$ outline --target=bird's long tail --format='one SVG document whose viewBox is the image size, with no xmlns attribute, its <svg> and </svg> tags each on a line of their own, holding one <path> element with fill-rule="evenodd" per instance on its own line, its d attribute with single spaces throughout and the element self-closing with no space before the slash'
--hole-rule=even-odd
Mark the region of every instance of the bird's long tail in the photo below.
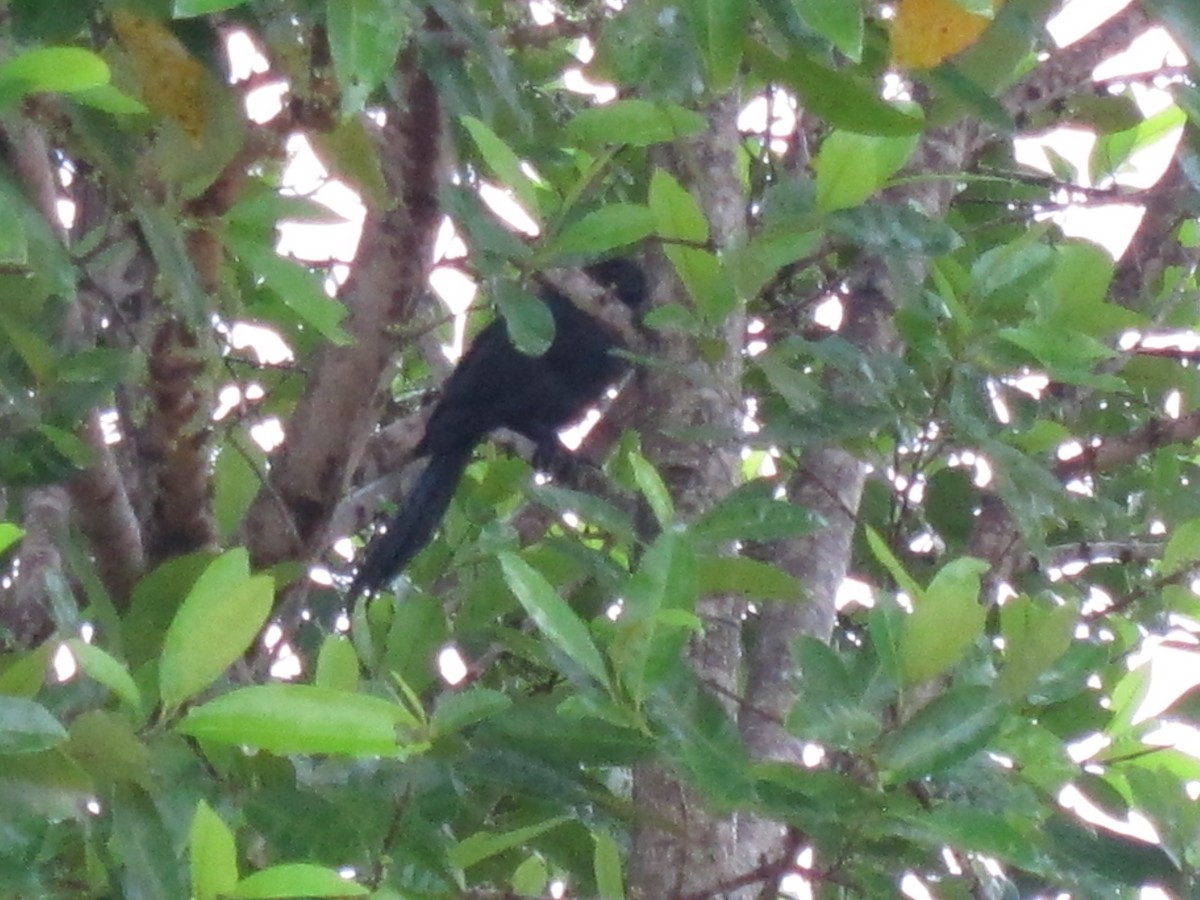
<svg viewBox="0 0 1200 900">
<path fill-rule="evenodd" d="M 432 455 L 412 489 L 404 499 L 398 513 L 389 523 L 385 532 L 376 536 L 368 546 L 365 556 L 350 586 L 348 597 L 351 601 L 363 592 L 373 592 L 400 573 L 429 541 L 442 518 L 471 457 L 473 446 L 468 446 L 460 450 Z"/>
</svg>

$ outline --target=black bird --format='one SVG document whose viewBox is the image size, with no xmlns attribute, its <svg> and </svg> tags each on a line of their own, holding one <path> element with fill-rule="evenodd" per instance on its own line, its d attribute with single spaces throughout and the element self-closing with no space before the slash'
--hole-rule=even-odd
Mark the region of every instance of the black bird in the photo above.
<svg viewBox="0 0 1200 900">
<path fill-rule="evenodd" d="M 503 318 L 495 320 L 479 333 L 448 378 L 414 453 L 429 458 L 425 468 L 385 532 L 374 537 L 348 591 L 350 601 L 363 592 L 374 592 L 398 574 L 429 541 L 446 510 L 476 445 L 494 430 L 505 427 L 530 439 L 535 445 L 534 465 L 542 469 L 568 451 L 560 442 L 557 431 L 576 420 L 620 377 L 627 364 L 611 352 L 620 345 L 612 330 L 553 288 L 547 287 L 540 293 L 554 320 L 554 339 L 543 355 L 535 357 L 520 352 L 511 344 Z M 627 259 L 610 259 L 587 266 L 583 271 L 633 310 L 645 301 L 645 276 L 639 265 Z"/>
</svg>

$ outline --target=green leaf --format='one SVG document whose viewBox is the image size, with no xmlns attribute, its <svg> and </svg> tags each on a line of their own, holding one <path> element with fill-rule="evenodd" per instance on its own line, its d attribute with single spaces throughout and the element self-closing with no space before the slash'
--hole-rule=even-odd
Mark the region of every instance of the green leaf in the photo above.
<svg viewBox="0 0 1200 900">
<path fill-rule="evenodd" d="M 1174 574 L 1196 563 L 1200 558 L 1200 519 L 1192 519 L 1174 527 L 1164 549 L 1161 567 L 1163 575 Z"/>
<path fill-rule="evenodd" d="M 703 625 L 694 613 L 698 593 L 697 566 L 693 547 L 683 536 L 671 530 L 664 530 L 646 551 L 637 570 L 624 591 L 624 608 L 608 650 L 622 683 L 633 699 L 639 703 L 662 682 L 679 662 L 683 649 L 693 632 L 701 632 Z"/>
<path fill-rule="evenodd" d="M 129 116 L 134 115 L 142 116 L 149 115 L 150 111 L 143 103 L 123 92 L 110 83 L 91 88 L 73 92 L 70 98 L 77 104 L 92 108 L 108 114 Z"/>
<path fill-rule="evenodd" d="M 929 476 L 925 492 L 925 510 L 929 522 L 946 543 L 952 546 L 964 546 L 976 526 L 975 510 L 980 489 L 974 484 L 972 470 L 964 466 L 946 466 Z M 1052 447 L 1058 447 L 1059 440 Z"/>
<path fill-rule="evenodd" d="M 15 351 L 37 381 L 48 382 L 54 379 L 57 360 L 53 349 L 47 341 L 15 319 L 5 314 L 0 309 L 0 335 L 4 336 L 10 347 Z"/>
<path fill-rule="evenodd" d="M 187 321 L 198 329 L 209 326 L 207 316 L 211 314 L 212 299 L 202 284 L 189 250 L 183 228 L 177 214 L 169 210 L 166 204 L 139 201 L 132 203 L 131 209 L 137 219 L 140 231 L 157 267 L 160 290 L 182 309 Z M 279 259 L 271 250 L 262 247 L 262 252 Z"/>
<path fill-rule="evenodd" d="M 897 730 L 885 736 L 880 747 L 878 759 L 886 781 L 896 783 L 935 774 L 967 758 L 984 747 L 997 732 L 1004 718 L 1005 707 L 998 703 L 991 688 L 979 686 L 966 686 L 953 689 L 931 701 Z"/>
<path fill-rule="evenodd" d="M 437 598 L 429 596 L 411 596 L 394 608 L 389 605 L 385 632 L 381 633 L 382 657 L 375 665 L 384 670 L 395 673 L 408 683 L 417 685 L 423 691 L 436 680 L 429 663 L 448 639 L 447 613 Z M 365 630 L 357 627 L 351 632 L 361 657 L 370 668 L 368 649 L 360 642 Z"/>
<path fill-rule="evenodd" d="M 266 469 L 266 455 L 258 445 L 251 440 L 244 439 L 242 433 L 234 433 L 220 448 L 214 465 L 213 478 L 213 505 L 220 532 L 223 536 L 234 537 L 250 505 L 263 487 L 263 480 Z"/>
<path fill-rule="evenodd" d="M 1132 796 L 1132 806 L 1152 821 L 1161 844 L 1176 865 L 1189 858 L 1200 824 L 1200 811 L 1189 795 L 1192 786 L 1167 768 L 1143 767 L 1124 767 L 1124 775 Z"/>
<path fill-rule="evenodd" d="M 361 111 L 369 96 L 385 79 L 391 71 L 403 41 L 411 29 L 407 6 L 390 0 L 329 0 L 326 12 L 327 31 L 330 50 L 341 89 L 341 110 L 343 115 L 352 115 Z"/>
<path fill-rule="evenodd" d="M 1137 312 L 1107 300 L 1115 269 L 1115 263 L 1109 252 L 1102 247 L 1087 241 L 1071 241 L 1055 247 L 1057 259 L 1054 271 L 1046 285 L 1048 294 L 1054 302 L 1038 308 L 1051 327 L 1080 332 L 1102 340 L 1127 329 L 1143 327 L 1147 320 Z"/>
<path fill-rule="evenodd" d="M 132 670 L 136 670 L 146 662 L 157 659 L 161 654 L 164 637 L 176 612 L 200 576 L 217 557 L 207 551 L 170 558 L 142 577 L 134 587 L 129 609 L 123 617 L 122 630 L 124 655 Z"/>
<path fill-rule="evenodd" d="M 869 547 L 879 563 L 886 569 L 896 583 L 899 590 L 913 599 L 920 597 L 923 591 L 916 581 L 911 577 L 880 535 L 872 528 L 868 527 L 865 532 Z"/>
<path fill-rule="evenodd" d="M 524 845 L 533 839 L 562 824 L 572 820 L 566 816 L 554 818 L 529 826 L 505 832 L 479 832 L 461 840 L 450 852 L 450 857 L 454 865 L 464 869 L 514 848 Z"/>
<path fill-rule="evenodd" d="M 44 751 L 63 743 L 67 738 L 67 731 L 45 707 L 29 699 L 21 697 L 0 695 L 0 754 L 20 754 Z"/>
<path fill-rule="evenodd" d="M 237 852 L 233 834 L 217 814 L 206 801 L 200 800 L 192 821 L 189 838 L 189 847 L 192 893 L 195 900 L 217 900 L 233 891 L 238 883 Z"/>
<path fill-rule="evenodd" d="M 631 451 L 627 456 L 627 460 L 639 489 L 646 498 L 660 526 L 665 527 L 673 523 L 675 516 L 674 506 L 668 489 L 655 468 L 638 451 Z"/>
<path fill-rule="evenodd" d="M 1168 138 L 1187 122 L 1186 113 L 1177 106 L 1172 105 L 1146 119 L 1134 128 L 1099 136 L 1093 149 L 1089 163 L 1089 175 L 1093 183 L 1100 183 L 1116 175 L 1136 153 Z"/>
<path fill-rule="evenodd" d="M 1043 864 L 1036 826 L 1033 822 L 1023 820 L 1016 815 L 951 803 L 946 803 L 918 816 L 906 816 L 906 829 L 928 837 L 929 845 L 939 848 L 947 846 L 966 848 L 1031 871 L 1037 871 Z"/>
<path fill-rule="evenodd" d="M 822 144 L 815 163 L 817 171 L 817 204 L 820 211 L 827 212 L 857 206 L 884 186 L 890 177 L 902 168 L 917 145 L 918 135 L 891 137 L 860 134 L 839 130 L 828 136 Z"/>
<path fill-rule="evenodd" d="M 138 715 L 142 709 L 142 699 L 141 694 L 126 665 L 98 647 L 75 638 L 67 641 L 66 645 L 75 659 L 81 671 L 92 679 L 108 688 Z"/>
<path fill-rule="evenodd" d="M 1146 0 L 1148 8 L 1154 16 L 1159 19 L 1168 28 L 1173 39 L 1181 45 L 1193 63 L 1200 59 L 1200 9 L 1190 0 Z"/>
<path fill-rule="evenodd" d="M 821 232 L 794 225 L 761 230 L 752 236 L 747 243 L 735 247 L 726 254 L 725 263 L 732 273 L 737 294 L 740 298 L 749 300 L 757 297 L 765 285 L 784 267 L 815 253 L 823 237 Z"/>
<path fill-rule="evenodd" d="M 1141 710 L 1150 689 L 1152 666 L 1145 663 L 1125 673 L 1113 688 L 1110 700 L 1111 719 L 1105 730 L 1110 736 L 1119 736 L 1133 727 L 1133 722 Z"/>
<path fill-rule="evenodd" d="M 715 92 L 727 91 L 739 72 L 746 26 L 749 16 L 749 0 L 694 0 L 690 4 L 691 19 L 698 33 L 697 39 L 707 71 L 709 87 Z"/>
<path fill-rule="evenodd" d="M 344 225 L 348 219 L 314 197 L 286 194 L 262 184 L 252 183 L 247 185 L 245 192 L 225 217 L 230 221 L 257 229 L 262 233 L 268 233 L 282 222 L 316 225 Z"/>
<path fill-rule="evenodd" d="M 0 64 L 0 107 L 8 105 L 28 93 L 43 92 L 70 92 L 90 89 L 107 83 L 110 77 L 109 68 L 102 58 L 87 50 L 75 47 L 42 47 L 24 51 Z"/>
<path fill-rule="evenodd" d="M 569 513 L 575 515 L 583 522 L 609 532 L 622 540 L 631 541 L 635 538 L 634 524 L 630 516 L 612 504 L 595 495 L 547 484 L 533 486 L 529 492 L 535 500 L 560 515 Z"/>
<path fill-rule="evenodd" d="M 160 689 L 164 706 L 175 707 L 207 687 L 249 649 L 270 615 L 274 597 L 274 580 L 268 575 L 249 576 L 248 553 L 240 547 L 224 553 L 210 564 L 196 581 L 181 605 L 165 635 L 159 669 Z"/>
<path fill-rule="evenodd" d="M 176 730 L 200 740 L 255 747 L 278 754 L 344 754 L 356 756 L 398 756 L 419 747 L 401 743 L 402 730 L 415 728 L 417 723 L 412 714 L 399 705 L 377 697 L 291 683 L 249 686 L 221 696 L 189 711 Z"/>
<path fill-rule="evenodd" d="M 697 561 L 698 566 L 697 577 L 702 594 L 724 594 L 739 595 L 750 599 L 794 602 L 805 600 L 802 584 L 794 577 L 774 566 L 748 557 L 700 557 Z"/>
<path fill-rule="evenodd" d="M 15 524 L 7 522 L 0 522 L 0 553 L 3 553 L 18 542 L 24 535 L 24 530 Z"/>
<path fill-rule="evenodd" d="M 593 642 L 586 626 L 543 575 L 517 556 L 510 553 L 501 553 L 499 559 L 507 584 L 541 632 L 556 646 L 602 685 L 609 685 L 608 674 L 602 657 Z"/>
<path fill-rule="evenodd" d="M 687 778 L 691 785 L 720 810 L 745 805 L 755 796 L 755 786 L 745 748 L 736 725 L 723 706 L 706 688 L 699 684 L 695 675 L 684 665 L 678 665 L 671 671 L 672 680 L 665 683 L 648 698 L 647 709 L 656 728 L 659 753 L 676 766 Z"/>
<path fill-rule="evenodd" d="M 864 689 L 850 669 L 850 662 L 824 643 L 812 637 L 802 637 L 796 641 L 793 653 L 796 664 L 797 682 L 801 687 L 797 701 L 789 713 L 785 724 L 789 732 L 805 740 L 817 742 L 835 748 L 856 750 L 878 737 L 882 726 L 878 709 L 863 700 L 861 694 Z"/>
<path fill-rule="evenodd" d="M 779 397 L 793 410 L 801 414 L 811 413 L 819 404 L 823 392 L 816 374 L 802 371 L 788 362 L 789 354 L 783 352 L 777 347 L 772 347 L 755 358 L 754 363 L 766 378 Z"/>
<path fill-rule="evenodd" d="M 539 356 L 546 352 L 554 338 L 555 328 L 553 318 L 545 303 L 513 282 L 503 279 L 493 281 L 491 293 L 504 320 L 508 335 L 516 349 L 530 356 Z"/>
<path fill-rule="evenodd" d="M 599 147 L 615 143 L 642 146 L 674 141 L 700 133 L 708 126 L 703 116 L 696 112 L 677 105 L 637 99 L 623 99 L 607 104 L 590 108 L 579 113 L 567 126 L 568 136 L 585 145 Z"/>
<path fill-rule="evenodd" d="M 688 533 L 698 541 L 718 545 L 734 540 L 755 541 L 770 541 L 796 537 L 815 532 L 823 525 L 822 520 L 810 511 L 787 500 L 775 497 L 776 485 L 765 479 L 757 479 L 737 488 L 688 527 Z"/>
<path fill-rule="evenodd" d="M 78 715 L 69 724 L 70 739 L 67 749 L 72 759 L 76 760 L 100 783 L 107 786 L 126 785 L 137 785 L 149 790 L 154 787 L 153 764 L 155 758 L 150 749 L 134 731 L 134 725 L 126 714 L 93 708 Z"/>
<path fill-rule="evenodd" d="M 358 689 L 360 664 L 352 642 L 342 634 L 330 634 L 322 641 L 313 682 L 315 686 L 354 693 Z"/>
<path fill-rule="evenodd" d="M 535 854 L 530 856 L 521 863 L 513 873 L 511 884 L 513 891 L 522 896 L 542 896 L 546 890 L 550 877 L 549 869 L 546 861 L 540 856 Z"/>
<path fill-rule="evenodd" d="M 1050 607 L 1023 595 L 1008 599 L 1000 610 L 1001 630 L 1004 640 L 1005 665 L 996 684 L 1005 697 L 1012 700 L 1019 699 L 1032 689 L 1039 677 L 1053 665 L 1066 651 L 1070 645 L 1078 618 L 1078 609 L 1072 602 Z"/>
<path fill-rule="evenodd" d="M 593 867 L 598 895 L 601 900 L 624 900 L 625 896 L 621 850 L 616 841 L 608 831 L 599 831 L 593 833 L 595 845 L 593 857 Z"/>
<path fill-rule="evenodd" d="M 461 122 L 474 141 L 484 160 L 502 185 L 512 190 L 525 212 L 536 220 L 538 216 L 539 206 L 536 186 L 525 173 L 522 161 L 512 149 L 482 121 L 471 116 L 463 116 Z"/>
<path fill-rule="evenodd" d="M 335 897 L 366 896 L 371 893 L 367 888 L 354 881 L 345 878 L 336 870 L 307 863 L 291 863 L 272 866 L 248 876 L 240 881 L 229 896 L 238 900 L 275 900 L 283 898 Z"/>
<path fill-rule="evenodd" d="M 19 213 L 9 208 L 8 197 L 0 193 L 0 209 L 3 213 L 0 217 L 0 264 L 6 267 L 23 268 L 29 264 L 29 243 L 24 224 Z"/>
<path fill-rule="evenodd" d="M 87 0 L 66 4 L 48 4 L 39 0 L 13 0 L 8 6 L 11 12 L 11 28 L 18 44 L 41 42 L 52 42 L 68 41 L 75 38 L 93 15 L 98 4 L 97 0 Z"/>
<path fill-rule="evenodd" d="M 17 811 L 24 810 L 52 821 L 63 821 L 77 818 L 81 809 L 96 797 L 96 785 L 80 765 L 61 748 L 43 752 L 4 756 L 0 769 L 0 796 L 3 800 L 7 821 L 12 821 Z"/>
<path fill-rule="evenodd" d="M 512 706 L 512 700 L 504 694 L 492 689 L 480 687 L 472 687 L 467 690 L 443 695 L 439 700 L 431 718 L 432 731 L 436 735 L 444 735 L 460 731 L 467 727 L 496 715 Z"/>
<path fill-rule="evenodd" d="M 694 197 L 670 174 L 658 167 L 651 177 L 648 200 L 648 205 L 655 218 L 658 236 L 669 241 L 679 241 L 699 244 L 708 241 L 709 227 L 703 211 Z"/>
<path fill-rule="evenodd" d="M 122 865 L 121 879 L 124 884 L 136 885 L 141 896 L 152 898 L 186 897 L 188 892 L 187 869 L 179 858 L 181 841 L 189 822 L 182 818 L 178 821 L 178 834 L 168 827 L 166 819 L 171 813 L 155 804 L 158 798 L 135 786 L 127 786 L 122 790 L 114 792 L 106 804 L 111 827 L 108 849 Z M 191 812 L 191 802 L 185 805 L 184 816 Z M 172 785 L 177 791 L 181 785 Z"/>
<path fill-rule="evenodd" d="M 343 346 L 350 344 L 354 339 L 339 325 L 347 312 L 345 307 L 326 293 L 316 275 L 298 262 L 280 257 L 272 249 L 243 240 L 236 243 L 235 249 L 238 256 L 254 274 L 262 278 L 268 288 L 297 316 L 333 344 Z"/>
<path fill-rule="evenodd" d="M 1095 133 L 1113 133 L 1137 127 L 1145 119 L 1133 94 L 1103 95 L 1080 93 L 1065 99 L 1065 111 L 1056 123 L 1060 125 L 1068 123 Z"/>
<path fill-rule="evenodd" d="M 834 127 L 864 134 L 889 135 L 912 135 L 921 131 L 924 122 L 920 116 L 904 111 L 881 98 L 875 85 L 848 72 L 831 70 L 798 53 L 789 54 L 786 60 L 775 55 L 764 45 L 753 42 L 747 50 L 747 59 L 752 69 L 765 79 L 787 85 L 796 92 L 806 113 L 820 117 Z"/>
<path fill-rule="evenodd" d="M 699 248 L 673 245 L 669 244 L 665 249 L 666 254 L 700 314 L 710 323 L 719 323 L 736 308 L 737 300 L 732 281 L 716 254 Z"/>
<path fill-rule="evenodd" d="M 913 598 L 914 612 L 905 619 L 900 639 L 900 660 L 905 680 L 910 684 L 918 684 L 943 673 L 955 665 L 982 634 L 986 621 L 986 607 L 979 602 L 980 576 L 990 568 L 985 561 L 969 557 L 962 557 L 948 563 L 939 570 L 928 587 L 918 596 Z"/>
<path fill-rule="evenodd" d="M 52 642 L 47 641 L 32 651 L 0 654 L 0 695 L 20 696 L 32 699 L 44 685 L 51 668 L 53 654 L 56 648 Z"/>
<path fill-rule="evenodd" d="M 478 191 L 461 185 L 449 185 L 443 188 L 441 196 L 445 211 L 464 232 L 473 251 L 513 261 L 527 260 L 531 255 L 530 246 L 507 225 L 502 222 L 494 211 L 483 203 Z"/>
<path fill-rule="evenodd" d="M 1056 252 L 1041 241 L 1041 229 L 1032 229 L 1011 242 L 988 249 L 975 260 L 970 273 L 974 290 L 982 297 L 991 297 L 1009 288 L 1020 294 L 1022 300 L 1027 299 L 1028 288 L 1032 287 L 1051 275 L 1057 262 Z"/>
<path fill-rule="evenodd" d="M 174 18 L 183 18 L 200 16 L 235 8 L 244 4 L 247 0 L 174 0 Z"/>
<path fill-rule="evenodd" d="M 1112 880 L 1114 889 L 1107 895 L 1116 896 L 1115 885 L 1125 885 L 1134 890 L 1148 884 L 1175 885 L 1179 880 L 1179 867 L 1161 846 L 1093 826 L 1078 819 L 1073 813 L 1057 812 L 1042 827 L 1042 833 L 1051 852 L 1061 866 L 1076 867 L 1097 877 Z M 1183 896 L 1187 891 L 1178 891 L 1174 895 Z"/>
<path fill-rule="evenodd" d="M 615 248 L 627 246 L 641 240 L 654 232 L 656 224 L 655 216 L 648 207 L 639 204 L 623 203 L 614 203 L 589 212 L 580 219 L 569 224 L 550 242 L 548 254 L 555 257 L 576 254 L 599 255 Z"/>
<path fill-rule="evenodd" d="M 957 249 L 965 243 L 954 227 L 943 219 L 933 219 L 918 209 L 906 205 L 900 206 L 872 201 L 854 208 L 836 211 L 828 216 L 828 229 L 835 234 L 862 246 L 886 253 L 919 256 L 939 256 Z"/>
<path fill-rule="evenodd" d="M 796 11 L 809 27 L 827 40 L 850 59 L 857 62 L 861 60 L 864 28 L 861 4 L 839 0 L 794 0 Z"/>
<path fill-rule="evenodd" d="M 1125 384 L 1118 377 L 1093 373 L 1098 363 L 1118 356 L 1115 350 L 1095 338 L 1078 332 L 1052 330 L 1039 323 L 1029 323 L 1017 327 L 1001 329 L 997 334 L 1001 339 L 1027 352 L 1043 365 L 1054 380 L 1077 384 L 1085 384 L 1112 390 L 1122 390 Z"/>
</svg>

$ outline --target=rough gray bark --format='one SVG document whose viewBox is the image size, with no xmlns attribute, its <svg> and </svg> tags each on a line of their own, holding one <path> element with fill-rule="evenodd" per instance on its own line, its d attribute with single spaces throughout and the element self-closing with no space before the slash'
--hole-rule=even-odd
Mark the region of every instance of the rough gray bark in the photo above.
<svg viewBox="0 0 1200 900">
<path fill-rule="evenodd" d="M 790 664 L 792 644 L 802 635 L 828 641 L 833 631 L 837 590 L 848 573 L 852 540 L 857 526 L 857 514 L 869 466 L 838 445 L 815 448 L 804 455 L 786 490 L 789 500 L 822 516 L 826 525 L 814 535 L 780 543 L 771 554 L 772 562 L 799 580 L 806 595 L 794 602 L 764 602 L 748 643 L 745 700 L 738 723 L 747 746 L 754 758 L 801 764 L 802 742 L 781 727 L 801 687 Z M 869 356 L 896 351 L 896 337 L 892 322 L 893 306 L 874 286 L 863 286 L 846 298 L 843 337 Z M 783 869 L 780 855 L 788 848 L 785 829 L 778 823 L 748 816 L 739 819 L 737 856 L 744 862 L 769 863 L 776 887 Z M 837 372 L 825 383 L 832 397 L 851 403 L 858 399 L 842 383 L 844 377 Z"/>
<path fill-rule="evenodd" d="M 695 341 L 679 336 L 666 337 L 658 351 L 666 363 L 647 380 L 641 431 L 645 453 L 665 478 L 680 515 L 688 520 L 710 507 L 738 484 L 738 446 L 710 447 L 673 437 L 689 428 L 711 426 L 738 427 L 743 411 L 740 386 L 745 319 L 741 313 L 732 315 L 727 326 L 724 356 L 713 364 L 705 361 Z M 635 804 L 647 813 L 634 838 L 630 868 L 631 894 L 646 900 L 679 896 L 724 884 L 741 873 L 742 861 L 736 856 L 735 821 L 709 812 L 699 796 L 660 764 L 646 764 L 634 770 L 633 793 Z M 725 249 L 744 234 L 745 199 L 736 170 L 738 97 L 732 93 L 709 107 L 710 131 L 681 148 L 673 166 L 681 181 L 695 192 L 712 230 L 712 242 Z M 741 671 L 741 603 L 732 597 L 702 597 L 698 607 L 706 632 L 688 648 L 688 661 L 702 682 L 720 688 L 723 702 L 736 695 Z M 660 262 L 652 280 L 665 294 L 674 282 Z"/>
</svg>

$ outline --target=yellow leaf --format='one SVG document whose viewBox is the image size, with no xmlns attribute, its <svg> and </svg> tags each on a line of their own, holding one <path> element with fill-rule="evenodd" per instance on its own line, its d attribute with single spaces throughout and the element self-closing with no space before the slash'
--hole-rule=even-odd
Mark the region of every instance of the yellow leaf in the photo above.
<svg viewBox="0 0 1200 900">
<path fill-rule="evenodd" d="M 177 122 L 188 136 L 198 143 L 203 136 L 210 111 L 208 72 L 162 21 L 137 16 L 125 10 L 114 10 L 112 14 L 113 27 L 122 46 L 130 58 L 141 86 L 142 99 L 153 112 Z"/>
<path fill-rule="evenodd" d="M 893 62 L 899 67 L 916 69 L 931 68 L 972 45 L 991 22 L 989 17 L 966 12 L 952 0 L 900 0 L 892 26 L 891 42 Z M 993 10 L 998 10 L 1004 0 L 992 0 Z"/>
</svg>

